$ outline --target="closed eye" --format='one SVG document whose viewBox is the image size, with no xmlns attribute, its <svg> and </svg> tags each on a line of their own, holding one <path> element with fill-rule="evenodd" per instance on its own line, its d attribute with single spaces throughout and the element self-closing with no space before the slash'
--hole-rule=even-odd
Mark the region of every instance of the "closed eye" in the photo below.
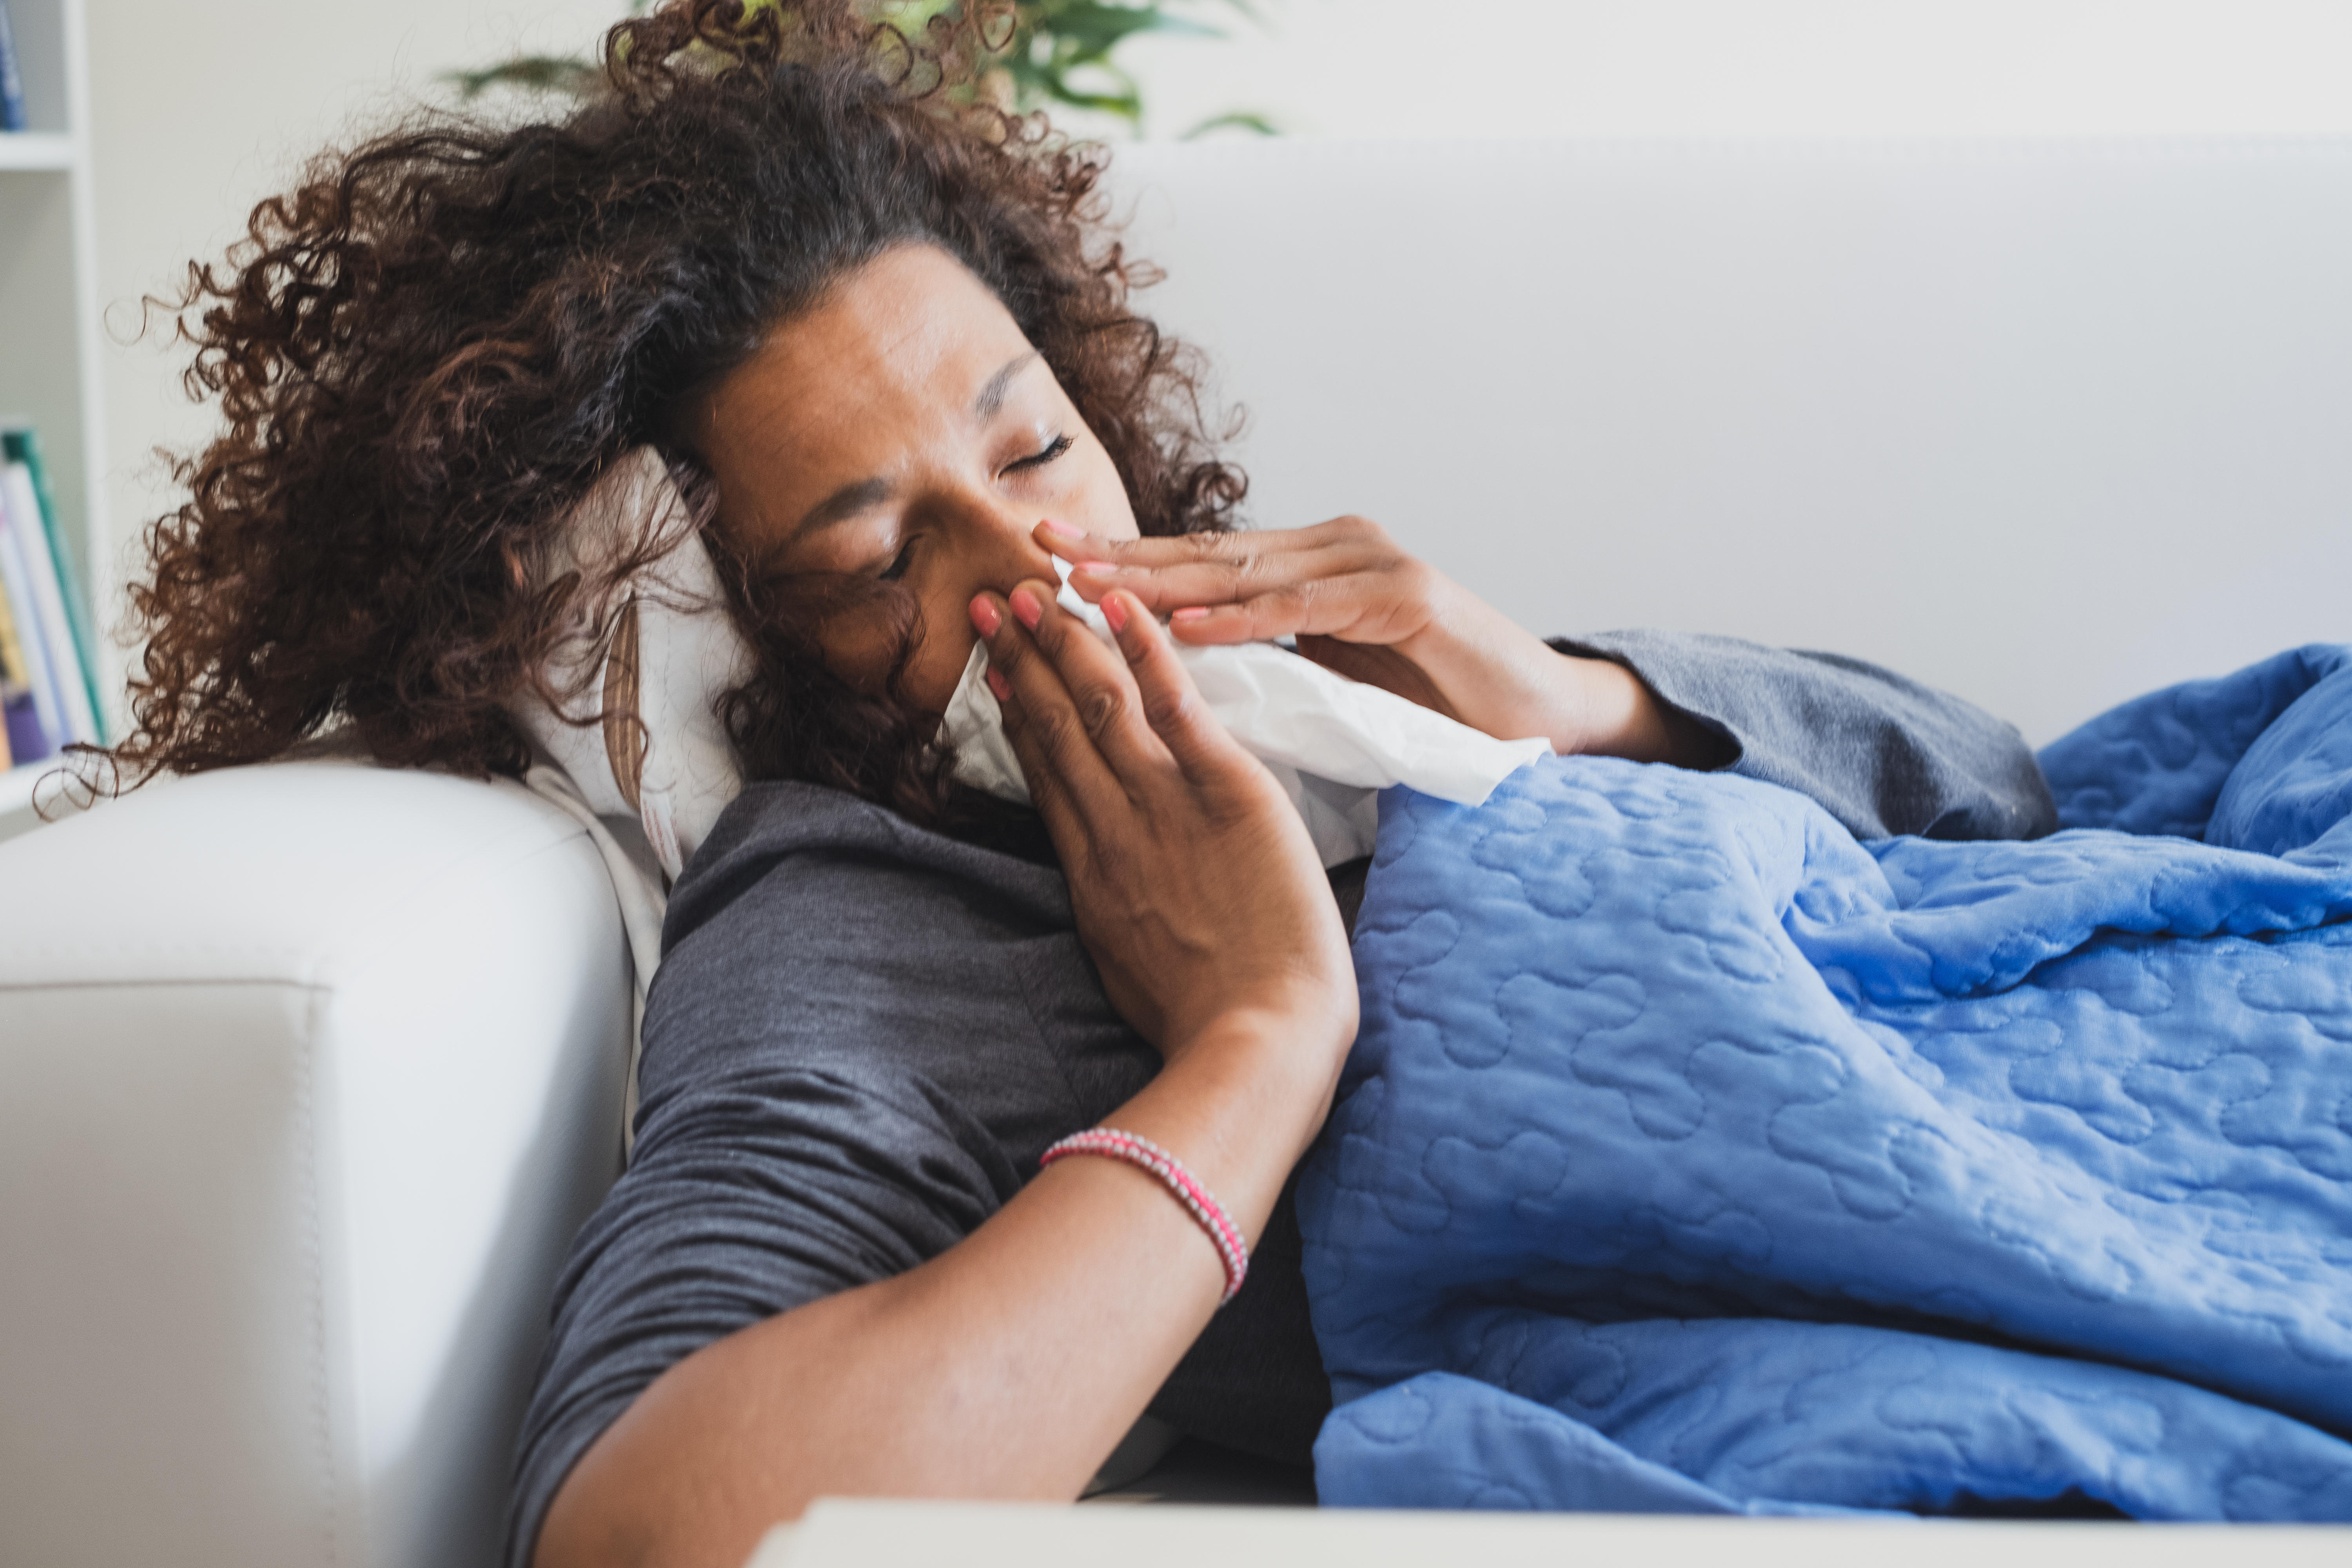
<svg viewBox="0 0 2352 1568">
<path fill-rule="evenodd" d="M 1070 450 L 1074 443 L 1068 434 L 1059 434 L 1040 451 L 1023 458 L 1007 466 L 1006 473 L 1042 467 L 1054 461 Z"/>
</svg>

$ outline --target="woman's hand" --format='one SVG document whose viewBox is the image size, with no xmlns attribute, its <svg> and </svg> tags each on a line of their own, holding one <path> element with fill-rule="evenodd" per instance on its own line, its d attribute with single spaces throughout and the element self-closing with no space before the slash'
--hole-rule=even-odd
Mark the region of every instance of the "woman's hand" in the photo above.
<svg viewBox="0 0 2352 1568">
<path fill-rule="evenodd" d="M 1118 541 L 1096 537 L 1051 521 L 1038 525 L 1036 542 L 1074 564 L 1073 584 L 1089 601 L 1122 588 L 1150 611 L 1171 616 L 1171 631 L 1185 643 L 1206 646 L 1295 637 L 1301 653 L 1347 677 L 1379 686 L 1503 740 L 1541 735 L 1561 754 L 1590 753 L 1703 765 L 1711 748 L 1707 736 L 1662 707 L 1633 674 L 1609 661 L 1565 657 L 1395 544 L 1379 525 L 1356 516 L 1304 529 Z"/>
<path fill-rule="evenodd" d="M 1210 717 L 1161 629 L 1131 595 L 1114 592 L 1101 602 L 1119 646 L 1116 654 L 1055 603 L 1051 585 L 1028 581 L 1004 599 L 983 594 L 971 604 L 971 621 L 989 647 L 989 682 L 1003 709 L 1006 731 L 1059 853 L 1084 940 L 1116 1007 L 1172 1062 L 1237 1014 L 1276 1020 L 1317 1069 L 1335 1074 L 1357 1023 L 1354 975 L 1338 911 L 1301 821 L 1271 775 Z"/>
</svg>

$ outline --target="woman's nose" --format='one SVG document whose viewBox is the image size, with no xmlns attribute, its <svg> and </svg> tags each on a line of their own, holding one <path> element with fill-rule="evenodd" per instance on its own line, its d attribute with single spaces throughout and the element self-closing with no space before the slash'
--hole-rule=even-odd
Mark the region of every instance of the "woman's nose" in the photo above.
<svg viewBox="0 0 2352 1568">
<path fill-rule="evenodd" d="M 1049 552 L 1038 545 L 1034 537 L 1035 525 L 1044 519 L 1026 510 L 1000 505 L 991 507 L 984 521 L 977 530 L 980 558 L 992 585 L 1004 592 L 1024 579 L 1056 580 Z"/>
</svg>

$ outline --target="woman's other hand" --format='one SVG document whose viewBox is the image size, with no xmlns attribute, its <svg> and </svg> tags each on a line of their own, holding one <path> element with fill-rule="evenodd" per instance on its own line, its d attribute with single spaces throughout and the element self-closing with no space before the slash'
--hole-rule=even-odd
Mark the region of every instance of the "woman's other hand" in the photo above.
<svg viewBox="0 0 2352 1568">
<path fill-rule="evenodd" d="M 1171 616 L 1170 630 L 1183 643 L 1204 646 L 1295 637 L 1300 653 L 1341 674 L 1390 690 L 1500 739 L 1542 736 L 1561 754 L 1587 753 L 1708 766 L 1715 746 L 1705 731 L 1661 705 L 1633 673 L 1609 661 L 1566 657 L 1398 546 L 1378 524 L 1359 517 L 1345 517 L 1304 529 L 1121 540 L 1102 539 L 1052 521 L 1040 524 L 1034 537 L 1046 550 L 1074 563 L 1073 584 L 1089 601 L 1121 588 L 1152 612 Z"/>
<path fill-rule="evenodd" d="M 1131 595 L 1113 592 L 1101 604 L 1119 646 L 1117 654 L 1055 603 L 1052 585 L 1032 580 L 1002 599 L 985 593 L 971 604 L 971 621 L 989 647 L 990 684 L 1004 710 L 1005 728 L 1069 881 L 1078 927 L 1115 1006 L 1173 1062 L 1238 1014 L 1274 1023 L 1309 1063 L 1334 1075 L 1356 1028 L 1355 976 L 1336 907 L 1301 821 L 1272 776 L 1210 717 L 1161 628 Z"/>
</svg>

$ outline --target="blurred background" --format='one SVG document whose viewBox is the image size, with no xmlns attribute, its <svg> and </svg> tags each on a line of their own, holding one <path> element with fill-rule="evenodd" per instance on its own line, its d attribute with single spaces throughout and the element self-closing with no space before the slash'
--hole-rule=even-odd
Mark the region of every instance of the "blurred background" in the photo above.
<svg viewBox="0 0 2352 1568">
<path fill-rule="evenodd" d="M 1764 137 L 1900 133 L 1934 137 L 2203 132 L 2291 135 L 2352 132 L 2352 5 L 2327 0 L 1174 0 L 1152 8 L 1169 28 L 1124 37 L 1109 56 L 1116 72 L 1075 68 L 1065 84 L 1078 96 L 1139 99 L 1139 116 L 1072 110 L 1063 118 L 1093 134 L 1171 138 L 1233 114 L 1259 118 L 1286 135 L 1327 137 L 1547 135 Z M 192 258 L 217 258 L 256 199 L 283 185 L 307 156 L 415 105 L 460 102 L 463 75 L 516 58 L 582 56 L 628 0 L 404 0 L 398 5 L 291 5 L 283 0 L 96 0 L 89 6 L 90 124 L 99 294 L 110 303 L 103 381 L 109 526 L 99 552 L 116 559 L 173 496 L 153 450 L 197 442 L 209 424 L 180 390 L 181 358 L 160 331 L 137 342 L 140 296 L 173 286 Z M 499 84 L 473 100 L 486 113 L 527 111 L 531 94 Z M 1057 8 L 1076 27 L 1105 8 L 1064 3 Z M 121 576 L 92 560 L 98 598 Z"/>
</svg>

